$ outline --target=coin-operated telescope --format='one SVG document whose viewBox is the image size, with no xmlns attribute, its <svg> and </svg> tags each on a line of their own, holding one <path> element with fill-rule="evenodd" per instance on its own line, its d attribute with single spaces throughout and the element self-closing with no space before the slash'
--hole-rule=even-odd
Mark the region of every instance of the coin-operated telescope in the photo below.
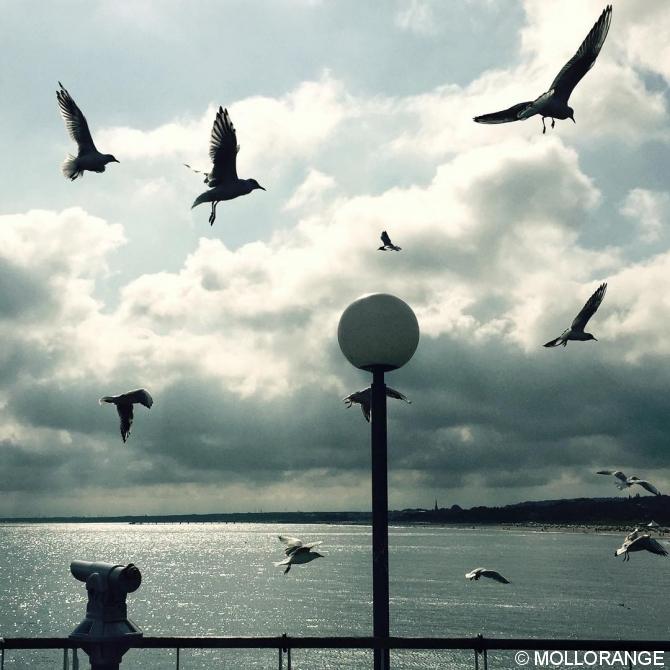
<svg viewBox="0 0 670 670">
<path fill-rule="evenodd" d="M 141 583 L 141 574 L 138 568 L 131 563 L 126 566 L 100 562 L 73 561 L 70 567 L 72 574 L 77 580 L 85 582 L 88 595 L 88 601 L 85 618 L 70 635 L 70 639 L 80 642 L 83 649 L 90 656 L 91 670 L 118 670 L 123 654 L 129 649 L 131 640 L 143 636 L 142 631 L 127 616 L 126 595 L 138 589 Z"/>
</svg>

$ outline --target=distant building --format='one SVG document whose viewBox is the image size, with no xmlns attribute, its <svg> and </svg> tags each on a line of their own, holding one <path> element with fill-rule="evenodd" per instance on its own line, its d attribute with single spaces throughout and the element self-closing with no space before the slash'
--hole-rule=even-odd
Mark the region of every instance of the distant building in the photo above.
<svg viewBox="0 0 670 670">
<path fill-rule="evenodd" d="M 437 499 L 436 497 L 435 501 L 434 510 L 435 512 L 439 511 Z"/>
</svg>

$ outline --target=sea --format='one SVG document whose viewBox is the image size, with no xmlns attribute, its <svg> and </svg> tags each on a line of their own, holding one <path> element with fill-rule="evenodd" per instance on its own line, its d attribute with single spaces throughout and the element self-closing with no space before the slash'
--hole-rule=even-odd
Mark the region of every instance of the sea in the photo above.
<svg viewBox="0 0 670 670">
<path fill-rule="evenodd" d="M 10 524 L 0 526 L 0 636 L 67 636 L 85 615 L 86 587 L 70 575 L 69 564 L 74 559 L 138 565 L 142 573 L 141 588 L 128 596 L 129 617 L 149 636 L 303 635 L 310 636 L 372 635 L 371 528 L 363 525 L 283 525 L 233 523 L 181 524 L 81 524 Z M 402 636 L 476 636 L 631 639 L 668 639 L 670 616 L 670 558 L 636 552 L 626 564 L 614 555 L 623 535 L 588 532 L 551 532 L 483 527 L 397 526 L 389 528 L 391 634 Z M 180 670 L 228 669 L 247 670 L 279 668 L 277 650 L 186 650 L 180 651 Z M 473 651 L 393 651 L 390 666 L 395 670 L 474 669 Z M 292 669 L 371 669 L 372 653 L 364 650 L 298 650 L 292 652 Z M 288 575 L 272 563 L 284 557 L 278 533 L 318 542 L 324 558 L 292 568 Z M 167 670 L 176 667 L 176 650 L 131 649 L 120 667 L 126 670 Z M 56 650 L 5 652 L 4 669 L 63 668 L 63 652 Z M 477 566 L 498 570 L 512 582 L 508 586 L 491 580 L 467 581 L 464 574 Z M 512 652 L 489 652 L 488 668 L 518 668 Z M 79 651 L 80 668 L 88 668 L 85 655 Z"/>
</svg>

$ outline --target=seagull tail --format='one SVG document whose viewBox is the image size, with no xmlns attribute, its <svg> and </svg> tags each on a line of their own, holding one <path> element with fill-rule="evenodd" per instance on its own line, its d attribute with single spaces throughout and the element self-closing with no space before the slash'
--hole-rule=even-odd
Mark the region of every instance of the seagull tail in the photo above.
<svg viewBox="0 0 670 670">
<path fill-rule="evenodd" d="M 100 398 L 98 402 L 101 406 L 104 403 L 112 403 L 114 402 L 112 397 L 108 396 L 104 396 Z"/>
<path fill-rule="evenodd" d="M 545 347 L 554 347 L 559 345 L 561 340 L 561 338 L 559 337 L 555 339 L 548 342 L 543 345 Z"/>
<path fill-rule="evenodd" d="M 66 158 L 61 167 L 62 172 L 65 177 L 73 181 L 80 176 L 83 176 L 83 172 L 78 166 L 76 157 L 69 154 Z"/>
<path fill-rule="evenodd" d="M 201 204 L 207 202 L 211 202 L 212 200 L 211 191 L 205 191 L 196 198 L 192 205 L 191 209 L 192 209 Z"/>
</svg>

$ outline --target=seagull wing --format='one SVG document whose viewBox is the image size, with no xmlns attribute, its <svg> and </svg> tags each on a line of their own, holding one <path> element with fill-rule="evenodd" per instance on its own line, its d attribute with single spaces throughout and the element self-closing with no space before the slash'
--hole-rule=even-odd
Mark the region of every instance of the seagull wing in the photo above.
<svg viewBox="0 0 670 670">
<path fill-rule="evenodd" d="M 303 546 L 303 542 L 299 539 L 294 537 L 280 535 L 278 538 L 280 541 L 286 545 L 285 552 L 286 555 L 289 556 L 294 553 Z"/>
<path fill-rule="evenodd" d="M 123 398 L 125 402 L 132 403 L 138 403 L 143 405 L 148 408 L 151 408 L 153 404 L 153 400 L 150 394 L 144 389 L 137 389 L 123 394 Z"/>
<path fill-rule="evenodd" d="M 662 495 L 655 486 L 649 482 L 645 480 L 638 479 L 633 483 L 640 485 L 646 490 L 656 495 Z"/>
<path fill-rule="evenodd" d="M 309 551 L 313 548 L 322 544 L 323 541 L 317 541 L 311 543 L 303 544 L 302 549 Z"/>
<path fill-rule="evenodd" d="M 493 570 L 482 570 L 481 575 L 495 580 L 501 583 L 505 583 L 506 584 L 511 583 L 498 572 Z"/>
<path fill-rule="evenodd" d="M 575 87 L 593 65 L 602 47 L 610 27 L 612 12 L 612 5 L 607 5 L 576 53 L 564 66 L 553 81 L 550 88 L 555 91 L 555 95 L 566 103 Z"/>
<path fill-rule="evenodd" d="M 589 320 L 598 309 L 605 295 L 607 287 L 607 283 L 602 283 L 589 299 L 579 313 L 572 322 L 571 329 L 574 331 L 581 331 L 583 332 Z"/>
<path fill-rule="evenodd" d="M 595 474 L 608 475 L 613 476 L 623 482 L 627 482 L 627 476 L 623 472 L 619 471 L 605 470 L 600 470 Z"/>
<path fill-rule="evenodd" d="M 87 153 L 96 149 L 85 117 L 79 108 L 63 85 L 59 81 L 60 91 L 57 91 L 57 98 L 61 114 L 65 122 L 66 127 L 71 138 L 77 143 L 80 153 Z"/>
<path fill-rule="evenodd" d="M 658 555 L 667 556 L 668 552 L 656 539 L 652 538 L 648 535 L 642 535 L 631 542 L 630 546 L 634 545 L 641 550 L 645 550 Z"/>
<path fill-rule="evenodd" d="M 477 568 L 466 574 L 465 578 L 470 580 L 474 580 L 481 572 L 485 570 L 484 568 Z"/>
<path fill-rule="evenodd" d="M 474 117 L 474 121 L 478 123 L 491 124 L 497 124 L 518 121 L 528 117 L 523 114 L 531 109 L 534 101 L 528 101 L 519 103 L 505 110 L 486 114 Z"/>
<path fill-rule="evenodd" d="M 382 243 L 386 246 L 393 246 L 393 245 L 387 232 L 388 231 L 383 231 L 381 235 L 381 239 Z"/>
<path fill-rule="evenodd" d="M 117 403 L 116 406 L 120 421 L 120 430 L 123 442 L 126 442 L 130 433 L 133 421 L 133 407 L 132 403 Z"/>
<path fill-rule="evenodd" d="M 386 393 L 387 397 L 396 399 L 403 400 L 409 404 L 411 404 L 411 402 L 405 395 L 394 389 L 390 387 L 386 387 Z"/>
<path fill-rule="evenodd" d="M 362 412 L 365 418 L 368 423 L 370 422 L 370 417 L 371 409 L 369 400 L 362 400 L 360 403 Z"/>
<path fill-rule="evenodd" d="M 219 108 L 212 129 L 210 145 L 210 155 L 213 165 L 210 180 L 218 183 L 237 180 L 236 159 L 239 148 L 234 127 L 231 121 L 227 109 Z"/>
</svg>

